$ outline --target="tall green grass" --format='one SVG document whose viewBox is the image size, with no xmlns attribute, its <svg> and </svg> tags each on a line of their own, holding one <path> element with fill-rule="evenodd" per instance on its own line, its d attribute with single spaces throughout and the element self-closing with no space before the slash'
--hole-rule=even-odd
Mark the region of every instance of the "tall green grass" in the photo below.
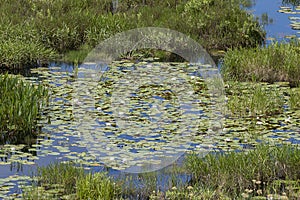
<svg viewBox="0 0 300 200">
<path fill-rule="evenodd" d="M 242 87 L 238 89 L 233 89 L 234 91 L 228 98 L 228 109 L 230 112 L 231 116 L 236 117 L 245 117 L 270 116 L 278 114 L 283 113 L 284 101 L 283 95 L 279 93 L 278 89 L 263 87 L 260 85 L 252 85 L 248 84 L 247 89 Z"/>
<path fill-rule="evenodd" d="M 106 199 L 104 200 L 121 199 L 120 192 L 120 185 L 117 184 L 104 173 L 86 174 L 82 167 L 77 167 L 72 163 L 55 163 L 47 166 L 38 168 L 38 172 L 34 182 L 32 186 L 28 188 L 23 191 L 23 198 L 28 200 L 45 199 L 72 199 L 81 200 L 92 199 L 99 200 Z"/>
<path fill-rule="evenodd" d="M 245 196 L 251 197 L 256 196 L 261 196 L 259 197 L 275 194 L 281 195 L 284 193 L 293 199 L 297 193 L 297 187 L 300 187 L 300 151 L 296 146 L 284 145 L 280 146 L 258 145 L 256 149 L 241 153 L 232 152 L 218 155 L 210 154 L 203 158 L 199 158 L 196 154 L 188 156 L 187 165 L 187 169 L 189 169 L 193 176 L 192 184 L 205 189 L 209 189 L 219 194 L 234 198 Z M 293 183 L 295 187 L 290 187 Z"/>
<path fill-rule="evenodd" d="M 222 73 L 225 80 L 252 81 L 259 81 L 268 82 L 272 83 L 278 81 L 283 81 L 290 82 L 291 86 L 296 86 L 300 84 L 300 70 L 299 66 L 300 60 L 300 49 L 298 45 L 293 43 L 289 44 L 280 44 L 276 43 L 265 48 L 261 48 L 247 49 L 245 48 L 232 50 L 226 53 L 224 58 L 224 62 L 222 68 Z"/>
<path fill-rule="evenodd" d="M 185 25 L 184 27 L 192 36 L 196 36 L 198 40 L 206 49 L 211 49 L 226 50 L 230 48 L 245 47 L 255 47 L 263 42 L 265 34 L 258 22 L 254 17 L 241 8 L 241 4 L 245 2 L 238 0 L 222 1 L 208 0 L 204 1 L 194 0 L 190 0 L 184 7 L 184 11 L 183 15 L 188 28 Z"/>
<path fill-rule="evenodd" d="M 20 78 L 16 77 L 6 74 L 0 76 L 0 136 L 5 136 L 10 135 L 10 137 L 18 136 L 20 134 L 32 134 L 36 131 L 37 118 L 40 114 L 42 107 L 46 104 L 48 95 L 47 89 L 40 85 L 34 85 L 25 81 Z"/>
<path fill-rule="evenodd" d="M 300 109 L 300 89 L 299 87 L 297 88 L 291 89 L 290 92 L 289 105 L 291 109 Z"/>
<path fill-rule="evenodd" d="M 116 197 L 120 197 L 121 188 L 111 179 L 107 177 L 104 173 L 97 173 L 95 174 L 88 174 L 83 178 L 78 180 L 76 187 L 76 195 L 77 199 L 83 200 L 88 199 L 96 199 L 94 200 L 108 199 L 106 200 L 115 199 Z"/>
</svg>

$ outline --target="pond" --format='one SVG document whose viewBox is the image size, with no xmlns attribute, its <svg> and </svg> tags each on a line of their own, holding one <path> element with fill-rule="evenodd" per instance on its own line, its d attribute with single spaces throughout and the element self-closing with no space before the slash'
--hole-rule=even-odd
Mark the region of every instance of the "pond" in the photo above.
<svg viewBox="0 0 300 200">
<path fill-rule="evenodd" d="M 263 24 L 267 34 L 267 39 L 269 43 L 275 40 L 280 41 L 287 41 L 291 38 L 300 38 L 300 25 L 299 27 L 300 19 L 300 11 L 299 2 L 295 1 L 287 1 L 275 0 L 271 2 L 267 0 L 260 0 L 258 1 L 254 1 L 254 6 L 248 9 L 256 16 L 259 17 L 261 24 Z"/>
<path fill-rule="evenodd" d="M 86 170 L 99 171 L 107 171 L 111 175 L 117 177 L 128 172 L 133 172 L 141 170 L 138 166 L 146 162 L 157 170 L 156 166 L 166 166 L 176 160 L 180 160 L 186 150 L 194 150 L 205 154 L 210 151 L 226 151 L 230 150 L 239 151 L 252 148 L 263 140 L 272 143 L 285 143 L 300 144 L 299 128 L 300 124 L 300 112 L 291 112 L 288 107 L 287 84 L 283 83 L 273 84 L 262 84 L 260 87 L 271 90 L 278 90 L 284 98 L 285 112 L 277 116 L 259 118 L 250 120 L 246 118 L 226 117 L 224 124 L 224 131 L 219 134 L 204 134 L 211 128 L 211 122 L 215 120 L 211 113 L 215 105 L 203 79 L 195 74 L 196 68 L 188 63 L 160 63 L 153 59 L 134 62 L 124 60 L 105 67 L 105 75 L 98 84 L 86 80 L 80 84 L 86 84 L 88 89 L 82 94 L 78 92 L 75 84 L 77 77 L 82 78 L 83 66 L 76 66 L 64 63 L 50 63 L 48 67 L 33 69 L 26 79 L 35 83 L 42 82 L 49 87 L 51 94 L 49 105 L 39 121 L 40 132 L 36 138 L 28 138 L 23 141 L 0 141 L 0 199 L 20 192 L 22 188 L 31 178 L 32 173 L 36 170 L 37 166 L 44 166 L 56 161 L 73 161 L 83 165 Z M 261 18 L 267 32 L 268 42 L 275 40 L 283 41 L 299 36 L 300 11 L 298 7 L 279 1 L 258 0 L 254 2 L 253 7 L 248 9 L 253 11 L 255 15 Z M 181 78 L 171 80 L 173 84 L 178 80 L 178 84 L 172 87 L 158 87 L 154 84 L 150 87 L 143 88 L 141 86 L 131 89 L 135 91 L 125 95 L 130 97 L 129 107 L 122 107 L 122 96 L 125 89 L 120 86 L 116 91 L 118 95 L 111 93 L 114 80 L 124 84 L 122 77 L 138 68 L 146 69 L 150 67 L 154 72 L 156 67 L 160 69 L 166 68 L 164 76 L 171 75 Z M 187 96 L 185 89 L 178 87 L 187 82 L 194 95 L 191 99 L 186 99 L 177 94 L 182 93 Z M 159 154 L 170 155 L 166 163 L 159 163 Z M 93 99 L 94 108 L 81 102 L 84 99 Z M 87 120 L 94 119 L 89 124 L 78 125 L 78 121 L 83 119 Z M 164 185 L 168 180 L 168 176 L 161 179 L 160 185 Z M 145 74 L 144 81 L 152 79 L 151 74 Z M 185 181 L 189 179 L 188 175 L 182 174 L 181 179 Z M 74 110 L 74 106 L 83 106 L 84 110 Z M 131 117 L 138 120 L 127 121 L 121 119 Z M 249 85 L 243 84 L 244 90 L 249 90 Z M 179 99 L 183 99 L 191 103 L 180 103 Z M 173 93 L 174 87 L 178 86 L 177 92 Z M 162 176 L 165 172 L 161 170 L 158 174 Z M 82 135 L 85 130 L 88 134 Z M 85 119 L 86 115 L 91 117 Z M 114 113 L 118 113 L 117 117 Z"/>
</svg>

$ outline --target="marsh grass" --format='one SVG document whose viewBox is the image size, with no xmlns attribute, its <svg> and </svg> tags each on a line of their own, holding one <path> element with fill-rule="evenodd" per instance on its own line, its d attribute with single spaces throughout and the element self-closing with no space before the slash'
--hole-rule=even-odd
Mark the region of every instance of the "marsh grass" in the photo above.
<svg viewBox="0 0 300 200">
<path fill-rule="evenodd" d="M 225 49 L 243 46 L 255 46 L 263 41 L 264 37 L 264 32 L 255 19 L 245 11 L 240 8 L 241 0 L 234 0 L 231 5 L 221 0 L 215 2 L 211 1 L 207 4 L 199 4 L 199 1 L 174 0 L 162 1 L 141 1 L 137 0 L 129 1 L 119 1 L 117 9 L 112 12 L 111 7 L 111 1 L 107 0 L 89 0 L 85 1 L 77 0 L 65 0 L 41 1 L 25 0 L 21 2 L 17 0 L 2 1 L 0 9 L 1 24 L 0 39 L 1 48 L 0 65 L 8 67 L 34 64 L 38 61 L 43 60 L 49 60 L 55 58 L 54 53 L 64 55 L 71 51 L 75 51 L 87 44 L 91 49 L 102 41 L 120 32 L 140 27 L 155 26 L 173 29 L 188 35 L 193 38 L 206 48 L 210 50 L 215 49 Z"/>
<path fill-rule="evenodd" d="M 236 117 L 248 117 L 269 116 L 278 114 L 283 113 L 284 109 L 284 100 L 283 96 L 278 89 L 274 88 L 263 87 L 262 85 L 254 85 L 249 83 L 246 90 L 242 87 L 233 89 L 233 93 L 228 97 L 228 109 L 230 112 L 231 116 Z"/>
<path fill-rule="evenodd" d="M 284 192 L 292 195 L 297 193 L 297 189 L 300 185 L 299 181 L 300 177 L 300 151 L 297 146 L 285 145 L 276 146 L 264 145 L 259 145 L 253 150 L 240 153 L 231 152 L 217 155 L 211 154 L 208 155 L 204 158 L 200 158 L 195 154 L 191 154 L 188 158 L 186 164 L 193 176 L 193 180 L 191 184 L 206 189 L 208 188 L 220 195 L 224 195 L 233 198 L 242 197 L 243 195 L 254 196 L 266 196 L 272 194 L 281 194 Z M 284 187 L 290 184 L 296 184 L 297 188 L 288 187 Z"/>
<path fill-rule="evenodd" d="M 290 90 L 290 94 L 289 103 L 290 108 L 294 110 L 295 109 L 300 109 L 300 88 L 294 88 Z"/>
<path fill-rule="evenodd" d="M 42 186 L 49 188 L 53 185 L 55 186 L 62 187 L 64 190 L 64 194 L 71 194 L 75 192 L 76 183 L 80 178 L 84 177 L 84 172 L 83 168 L 73 166 L 75 165 L 71 163 L 59 163 L 57 164 L 51 164 L 45 167 L 42 167 L 38 169 L 38 183 Z"/>
<path fill-rule="evenodd" d="M 42 111 L 42 107 L 46 104 L 48 97 L 48 92 L 46 88 L 41 85 L 35 85 L 31 83 L 27 82 L 20 78 L 15 76 L 12 76 L 8 74 L 3 74 L 5 75 L 0 75 L 0 126 L 1 136 L 5 137 L 9 135 L 10 138 L 21 135 L 33 134 L 37 128 L 37 119 Z M 10 141 L 10 139 L 7 140 Z"/>
<path fill-rule="evenodd" d="M 5 24 L 0 27 L 0 67 L 11 68 L 23 68 L 24 66 L 29 67 L 36 66 L 40 63 L 57 58 L 57 56 L 54 50 L 50 48 L 46 48 L 42 42 L 39 39 L 38 33 L 34 30 L 28 25 L 24 24 L 20 25 Z"/>
<path fill-rule="evenodd" d="M 299 45 L 295 43 L 281 44 L 276 43 L 264 48 L 259 47 L 251 49 L 247 49 L 245 48 L 232 50 L 226 53 L 224 60 L 223 65 L 221 70 L 225 80 L 248 81 L 253 81 L 274 83 L 275 82 L 282 81 L 289 82 L 291 86 L 295 86 L 299 85 L 300 81 L 300 70 L 299 66 L 300 60 L 300 50 Z"/>
<path fill-rule="evenodd" d="M 185 30 L 191 33 L 192 37 L 196 35 L 199 39 L 201 45 L 202 45 L 207 49 L 211 49 L 226 50 L 230 48 L 245 47 L 255 47 L 263 43 L 265 33 L 262 29 L 257 20 L 243 9 L 241 9 L 241 4 L 246 3 L 240 0 L 222 1 L 207 0 L 205 1 L 191 0 L 185 5 L 184 10 L 185 22 L 189 28 Z"/>
<path fill-rule="evenodd" d="M 107 200 L 111 199 L 115 199 L 115 197 L 120 197 L 120 194 L 121 190 L 119 185 L 118 185 L 111 179 L 103 173 L 97 173 L 93 174 L 89 174 L 85 175 L 85 177 L 78 180 L 76 186 L 76 195 L 77 199 L 83 200 L 88 199 L 107 199 Z"/>
<path fill-rule="evenodd" d="M 113 199 L 120 198 L 120 185 L 117 184 L 104 173 L 86 174 L 82 167 L 78 167 L 73 163 L 55 163 L 47 166 L 38 168 L 37 176 L 34 179 L 33 185 L 31 187 L 24 189 L 23 194 L 23 198 L 28 200 L 43 199 L 55 199 L 59 198 L 84 200 L 85 199 Z"/>
</svg>

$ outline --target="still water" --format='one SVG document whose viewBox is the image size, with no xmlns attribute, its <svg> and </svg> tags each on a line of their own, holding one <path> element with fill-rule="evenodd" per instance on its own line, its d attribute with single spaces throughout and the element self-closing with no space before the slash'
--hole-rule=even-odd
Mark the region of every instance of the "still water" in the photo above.
<svg viewBox="0 0 300 200">
<path fill-rule="evenodd" d="M 38 137 L 32 138 L 30 143 L 24 146 L 14 145 L 0 145 L 0 199 L 11 193 L 19 193 L 20 189 L 17 183 L 20 181 L 28 180 L 28 176 L 32 174 L 38 166 L 45 166 L 56 161 L 73 160 L 78 161 L 90 170 L 97 171 L 108 171 L 110 175 L 118 176 L 120 173 L 115 169 L 108 168 L 98 162 L 96 158 L 88 154 L 84 144 L 82 144 L 80 135 L 76 132 L 76 128 L 72 122 L 72 115 L 71 108 L 72 106 L 70 92 L 72 89 L 72 77 L 74 70 L 74 66 L 62 63 L 51 63 L 48 68 L 41 69 L 30 74 L 30 79 L 34 81 L 49 80 L 47 84 L 53 88 L 53 95 L 51 112 L 42 119 L 40 123 L 49 123 L 46 127 L 42 128 L 41 133 Z M 291 24 L 299 22 L 300 12 L 297 7 L 287 3 L 283 4 L 281 0 L 257 0 L 249 10 L 251 12 L 260 19 L 267 33 L 267 43 L 269 44 L 274 41 L 288 41 L 290 37 L 297 38 L 300 36 L 300 32 L 291 28 Z M 207 148 L 201 145 L 201 143 L 195 139 L 190 145 L 194 148 Z M 288 140 L 293 143 L 300 143 L 298 137 L 293 133 Z M 280 130 L 269 130 L 275 134 L 268 136 L 271 138 L 276 138 L 280 137 Z M 208 141 L 208 144 L 217 149 L 222 146 L 221 142 L 215 145 L 217 142 Z M 205 109 L 193 110 L 194 113 L 205 116 Z M 159 139 L 155 139 L 156 136 L 149 136 L 149 140 L 154 137 L 155 145 L 162 141 Z M 243 148 L 249 144 L 237 144 L 235 148 Z M 109 112 L 102 111 L 103 116 L 109 116 Z M 166 183 L 166 177 L 159 183 L 162 185 Z M 233 136 L 233 140 L 239 140 L 238 136 Z M 113 133 L 107 131 L 106 137 Z M 182 175 L 182 179 L 188 179 L 187 176 Z M 167 105 L 168 109 L 172 108 L 172 105 Z M 123 148 L 127 145 L 120 143 Z M 118 139 L 123 140 L 122 135 Z M 291 8 L 283 8 L 282 6 Z M 219 140 L 224 140 L 224 137 Z M 155 99 L 159 101 L 162 99 Z"/>
</svg>

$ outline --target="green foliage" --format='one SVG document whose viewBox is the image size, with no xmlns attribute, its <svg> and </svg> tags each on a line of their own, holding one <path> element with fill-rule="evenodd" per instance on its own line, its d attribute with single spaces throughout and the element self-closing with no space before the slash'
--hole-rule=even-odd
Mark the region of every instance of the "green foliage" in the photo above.
<svg viewBox="0 0 300 200">
<path fill-rule="evenodd" d="M 115 197 L 120 196 L 120 188 L 109 178 L 103 173 L 97 173 L 93 175 L 92 174 L 88 174 L 83 178 L 78 180 L 76 187 L 77 200 L 78 199 L 83 200 L 87 199 L 91 199 L 100 200 L 105 199 L 109 200 L 111 199 L 115 199 Z"/>
<path fill-rule="evenodd" d="M 39 167 L 37 175 L 36 180 L 31 187 L 24 190 L 23 193 L 23 198 L 28 200 L 43 199 L 55 199 L 59 198 L 68 199 L 74 199 L 78 200 L 85 199 L 109 199 L 115 199 L 120 197 L 120 186 L 114 183 L 106 174 L 102 173 L 89 174 L 85 174 L 83 168 L 74 166 L 74 164 L 70 163 L 57 163 L 55 164 L 51 164 L 45 167 Z"/>
<path fill-rule="evenodd" d="M 261 48 L 247 49 L 245 48 L 232 50 L 226 53 L 224 58 L 224 62 L 222 68 L 222 73 L 225 80 L 252 81 L 260 81 L 272 83 L 278 81 L 284 81 L 289 82 L 293 86 L 297 86 L 300 82 L 300 70 L 299 66 L 300 60 L 300 50 L 298 44 L 280 44 L 276 43 L 265 48 Z"/>
<path fill-rule="evenodd" d="M 228 108 L 232 116 L 239 117 L 246 117 L 269 116 L 278 114 L 283 112 L 284 101 L 283 96 L 279 93 L 278 89 L 274 88 L 263 87 L 260 85 L 254 85 L 248 84 L 246 90 L 242 87 L 240 88 L 236 87 L 231 83 L 233 87 L 231 91 L 234 93 L 229 96 L 228 104 Z"/>
<path fill-rule="evenodd" d="M 291 109 L 300 109 L 300 89 L 299 87 L 297 88 L 291 89 L 290 94 L 289 105 Z"/>
<path fill-rule="evenodd" d="M 241 1 L 237 0 L 225 1 L 206 0 L 202 1 L 196 0 L 190 0 L 185 6 L 183 15 L 186 19 L 186 23 L 188 27 L 187 31 L 191 35 L 196 36 L 202 45 L 208 49 L 220 49 L 225 50 L 229 48 L 246 47 L 254 47 L 262 43 L 266 34 L 262 29 L 257 20 L 256 20 L 244 10 L 240 8 Z"/>
<path fill-rule="evenodd" d="M 119 1 L 116 11 L 111 9 L 111 1 L 107 0 L 53 0 L 49 1 L 45 0 L 26 0 L 22 1 L 14 0 L 9 1 L 5 0 L 1 0 L 0 15 L 0 22 L 6 29 L 1 28 L 0 38 L 1 48 L 0 65 L 10 66 L 19 65 L 29 65 L 41 60 L 48 60 L 53 59 L 54 53 L 65 54 L 71 51 L 77 50 L 86 45 L 92 48 L 99 43 L 117 33 L 138 27 L 155 26 L 163 27 L 173 29 L 185 33 L 198 41 L 206 48 L 210 50 L 244 46 L 254 46 L 262 42 L 264 33 L 259 25 L 252 17 L 239 7 L 240 0 L 237 0 L 231 3 L 219 0 L 214 3 L 212 1 L 178 0 L 158 1 L 160 0 L 146 1 L 133 0 Z M 15 28 L 11 31 L 8 35 L 7 28 L 11 26 Z"/>
<path fill-rule="evenodd" d="M 49 60 L 56 58 L 55 52 L 50 48 L 46 48 L 43 44 L 39 39 L 38 33 L 27 25 L 12 25 L 9 24 L 1 26 L 0 31 L 0 67 L 20 68 L 20 67 L 24 66 L 37 65 L 37 61 L 41 62 Z"/>
<path fill-rule="evenodd" d="M 46 88 L 40 85 L 37 86 L 24 81 L 22 79 L 5 74 L 6 75 L 0 75 L 0 137 L 6 137 L 9 135 L 10 139 L 7 141 L 13 140 L 13 138 L 21 135 L 33 134 L 37 128 L 36 125 L 37 124 L 36 120 L 40 113 L 42 108 L 46 102 L 48 94 Z"/>
<path fill-rule="evenodd" d="M 64 192 L 65 194 L 69 194 L 74 193 L 76 188 L 75 187 L 78 180 L 84 176 L 84 172 L 83 168 L 79 168 L 75 167 L 72 163 L 59 163 L 55 164 L 51 164 L 45 167 L 42 167 L 38 169 L 38 184 L 42 186 L 48 186 L 57 184 L 58 188 L 63 186 Z"/>
<path fill-rule="evenodd" d="M 231 198 L 241 197 L 247 194 L 248 197 L 255 196 L 266 196 L 269 194 L 278 194 L 284 192 L 288 194 L 294 193 L 293 188 L 273 186 L 279 181 L 288 183 L 299 180 L 300 168 L 300 150 L 295 147 L 289 145 L 285 145 L 274 147 L 267 145 L 259 145 L 255 150 L 251 150 L 246 153 L 237 153 L 233 152 L 217 155 L 209 154 L 204 158 L 200 158 L 194 154 L 189 156 L 187 163 L 187 167 L 193 175 L 193 183 L 202 188 L 209 188 L 220 194 L 226 194 Z M 300 186 L 298 181 L 297 185 Z"/>
</svg>

